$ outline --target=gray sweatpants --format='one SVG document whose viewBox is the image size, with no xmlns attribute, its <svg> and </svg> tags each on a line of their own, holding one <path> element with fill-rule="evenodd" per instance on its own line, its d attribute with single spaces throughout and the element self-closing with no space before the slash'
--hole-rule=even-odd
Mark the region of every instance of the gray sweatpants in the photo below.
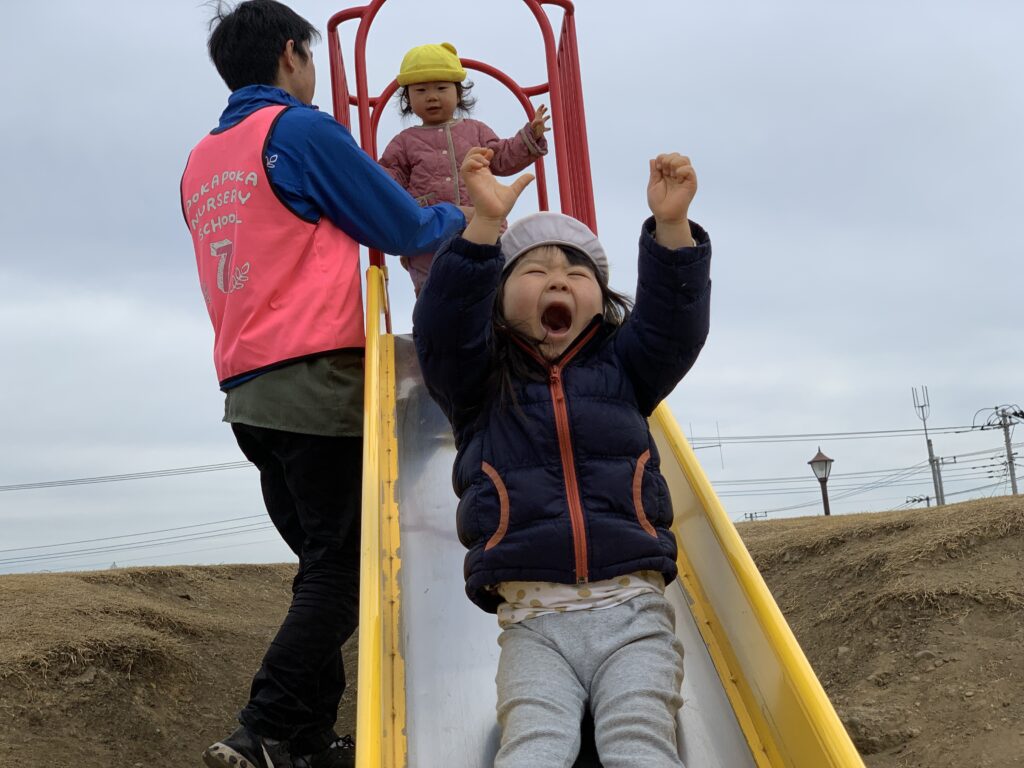
<svg viewBox="0 0 1024 768">
<path fill-rule="evenodd" d="M 499 637 L 501 651 L 497 674 L 497 713 L 502 736 L 494 768 L 571 768 L 580 750 L 580 723 L 588 702 L 594 719 L 596 744 L 603 768 L 683 768 L 676 741 L 676 714 L 682 703 L 680 691 L 683 676 L 682 647 L 674 632 L 674 610 L 661 594 L 643 594 L 613 608 L 549 614 L 508 626 Z"/>
</svg>

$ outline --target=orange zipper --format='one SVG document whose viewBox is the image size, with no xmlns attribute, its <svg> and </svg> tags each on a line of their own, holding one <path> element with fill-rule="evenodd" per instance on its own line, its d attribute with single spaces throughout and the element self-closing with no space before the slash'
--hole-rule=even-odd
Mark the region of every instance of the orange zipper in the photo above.
<svg viewBox="0 0 1024 768">
<path fill-rule="evenodd" d="M 561 378 L 561 368 L 557 366 L 550 369 L 550 385 L 552 393 L 559 445 L 561 456 L 574 543 L 576 582 L 581 583 L 588 581 L 588 556 L 586 544 L 582 505 L 575 470 L 568 415 Z"/>
<path fill-rule="evenodd" d="M 575 355 L 590 341 L 600 328 L 600 323 L 596 322 L 590 330 L 583 333 L 565 353 L 557 365 L 552 365 L 534 350 L 513 337 L 520 346 L 543 366 L 548 369 L 557 433 L 569 508 L 574 548 L 575 570 L 577 583 L 584 583 L 589 580 L 588 559 L 584 515 L 575 468 L 568 413 L 562 381 L 561 373 Z"/>
</svg>

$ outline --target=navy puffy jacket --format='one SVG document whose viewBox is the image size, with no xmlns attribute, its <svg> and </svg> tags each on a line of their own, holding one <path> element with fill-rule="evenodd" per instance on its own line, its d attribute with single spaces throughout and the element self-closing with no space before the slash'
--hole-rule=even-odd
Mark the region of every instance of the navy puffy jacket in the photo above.
<svg viewBox="0 0 1024 768">
<path fill-rule="evenodd" d="M 690 223 L 697 246 L 671 251 L 654 242 L 652 218 L 641 229 L 636 305 L 627 321 L 617 329 L 597 317 L 559 358 L 538 368 L 547 370 L 548 380 L 516 382 L 517 406 L 501 407 L 485 389 L 491 363 L 491 312 L 503 265 L 499 246 L 478 245 L 457 237 L 440 249 L 414 311 L 414 339 L 426 385 L 454 427 L 457 452 L 453 475 L 459 538 L 468 549 L 464 567 L 467 594 L 481 608 L 494 613 L 501 599 L 492 587 L 502 581 L 518 580 L 583 583 L 643 570 L 660 571 L 668 582 L 676 577 L 676 542 L 670 529 L 673 509 L 646 418 L 693 365 L 708 335 L 711 245 L 704 230 Z"/>
</svg>

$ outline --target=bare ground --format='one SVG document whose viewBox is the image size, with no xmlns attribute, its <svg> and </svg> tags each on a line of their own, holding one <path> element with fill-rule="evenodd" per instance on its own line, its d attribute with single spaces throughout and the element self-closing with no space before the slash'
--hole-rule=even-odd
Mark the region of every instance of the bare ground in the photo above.
<svg viewBox="0 0 1024 768">
<path fill-rule="evenodd" d="M 759 568 L 869 768 L 1005 768 L 1024 765 L 1024 552 L 1024 499 L 1009 497 L 923 510 L 747 523 L 738 527 Z"/>
<path fill-rule="evenodd" d="M 1004 498 L 926 510 L 747 523 L 737 526 L 869 768 L 1004 768 L 1024 764 L 1024 499 Z M 0 576 L 0 766 L 24 768 L 106 768 L 110 766 L 195 768 L 201 749 L 234 728 L 233 715 L 244 703 L 250 678 L 286 610 L 294 565 L 142 568 L 98 572 Z M 344 699 L 338 728 L 343 734 L 354 727 L 354 685 Z M 346 660 L 354 680 L 354 647 L 346 647 Z"/>
<path fill-rule="evenodd" d="M 0 576 L 0 768 L 196 767 L 203 748 L 233 730 L 235 713 L 246 703 L 249 682 L 287 610 L 295 565 L 243 565 L 235 566 L 143 568 L 80 573 Z M 342 701 L 340 728 L 354 727 L 354 684 Z M 355 681 L 355 646 L 344 649 L 350 680 Z"/>
</svg>

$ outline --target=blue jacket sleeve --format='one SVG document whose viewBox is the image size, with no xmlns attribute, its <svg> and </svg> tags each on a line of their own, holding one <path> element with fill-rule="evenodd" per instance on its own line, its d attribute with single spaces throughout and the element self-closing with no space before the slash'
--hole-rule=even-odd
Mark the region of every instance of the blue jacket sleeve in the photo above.
<svg viewBox="0 0 1024 768">
<path fill-rule="evenodd" d="M 654 221 L 652 217 L 644 223 L 641 233 L 637 291 L 633 311 L 615 337 L 616 349 L 634 386 L 641 411 L 648 417 L 695 363 L 709 332 L 711 244 L 707 234 L 698 224 L 690 223 L 696 246 L 671 250 L 658 244 L 653 237 Z"/>
<path fill-rule="evenodd" d="M 442 246 L 434 260 L 430 274 L 415 305 L 413 316 L 413 336 L 418 357 L 428 391 L 445 413 L 457 433 L 477 415 L 485 397 L 485 386 L 489 372 L 491 348 L 492 308 L 501 274 L 502 262 L 499 245 L 479 245 L 457 237 Z"/>
<path fill-rule="evenodd" d="M 312 110 L 291 109 L 282 114 L 269 141 L 267 154 L 275 158 L 274 169 L 268 168 L 272 182 L 285 200 L 298 214 L 315 220 L 322 214 L 361 244 L 393 254 L 412 255 L 433 251 L 450 236 L 464 228 L 466 219 L 458 208 L 448 203 L 422 207 L 358 146 L 348 130 L 329 115 Z"/>
</svg>

